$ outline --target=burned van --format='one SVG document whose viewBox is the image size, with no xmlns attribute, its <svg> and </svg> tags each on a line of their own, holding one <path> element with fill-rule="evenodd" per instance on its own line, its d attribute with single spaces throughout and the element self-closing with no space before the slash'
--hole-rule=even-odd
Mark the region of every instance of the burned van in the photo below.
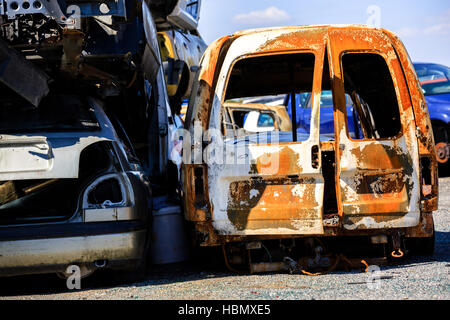
<svg viewBox="0 0 450 320">
<path fill-rule="evenodd" d="M 307 256 L 316 256 L 327 249 L 351 256 L 362 243 L 387 257 L 399 257 L 408 252 L 419 251 L 432 254 L 434 243 L 433 211 L 437 209 L 438 185 L 433 135 L 424 97 L 407 51 L 399 39 L 390 31 L 362 26 L 305 26 L 253 30 L 240 32 L 219 39 L 209 46 L 202 59 L 197 83 L 193 90 L 187 114 L 183 170 L 185 217 L 192 227 L 197 246 L 223 246 L 227 265 L 233 268 L 250 266 L 251 271 L 277 270 Z M 274 96 L 285 95 L 285 106 L 291 122 L 291 131 L 246 132 L 237 136 L 225 106 L 239 100 L 244 105 L 247 98 Z"/>
</svg>

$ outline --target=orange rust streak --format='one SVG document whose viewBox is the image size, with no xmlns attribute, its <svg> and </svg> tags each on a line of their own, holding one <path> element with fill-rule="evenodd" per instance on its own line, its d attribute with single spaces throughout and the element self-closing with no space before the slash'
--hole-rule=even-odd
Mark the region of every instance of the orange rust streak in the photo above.
<svg viewBox="0 0 450 320">
<path fill-rule="evenodd" d="M 208 48 L 205 53 L 205 57 L 209 57 L 209 64 L 207 67 L 203 66 L 202 67 L 201 73 L 199 77 L 199 81 L 204 80 L 211 88 L 213 85 L 213 80 L 217 62 L 220 51 L 223 45 L 229 38 L 229 36 L 225 36 L 218 39 L 211 44 Z"/>
<path fill-rule="evenodd" d="M 360 200 L 357 202 L 352 202 L 351 205 L 344 205 L 344 214 L 350 214 L 354 212 L 369 213 L 393 213 L 391 212 L 399 213 L 408 211 L 406 207 L 407 203 L 401 197 L 396 196 L 396 197 L 384 195 L 382 199 L 378 199 L 374 200 L 372 195 L 360 195 Z M 356 207 L 358 210 L 351 210 Z"/>
<path fill-rule="evenodd" d="M 397 156 L 392 154 L 388 154 L 382 144 L 372 143 L 374 144 L 366 144 L 362 149 L 354 148 L 351 152 L 356 160 L 358 161 L 360 167 L 367 169 L 377 169 L 381 168 L 388 169 L 402 169 L 403 165 Z"/>
<path fill-rule="evenodd" d="M 294 152 L 290 147 L 284 147 L 280 152 L 274 153 L 268 153 L 259 157 L 256 163 L 257 172 L 259 173 L 279 175 L 296 175 L 300 174 L 304 170 L 300 164 L 299 166 L 301 160 L 298 153 Z"/>
<path fill-rule="evenodd" d="M 311 49 L 316 50 L 320 49 L 321 44 L 323 43 L 326 35 L 326 29 L 319 27 L 315 28 L 294 31 L 290 33 L 284 34 L 280 36 L 275 39 L 267 41 L 267 42 L 255 51 L 260 52 L 268 52 L 287 51 L 295 49 L 298 50 L 306 49 L 311 50 Z"/>
<path fill-rule="evenodd" d="M 390 38 L 395 47 L 406 77 L 413 106 L 413 109 L 415 117 L 415 124 L 422 136 L 418 139 L 419 147 L 419 154 L 431 154 L 435 157 L 433 136 L 432 138 L 431 124 L 426 107 L 426 104 L 424 96 L 410 60 L 407 52 L 403 44 L 398 37 L 388 30 L 383 30 L 386 35 Z M 422 103 L 425 108 L 422 108 Z"/>
</svg>

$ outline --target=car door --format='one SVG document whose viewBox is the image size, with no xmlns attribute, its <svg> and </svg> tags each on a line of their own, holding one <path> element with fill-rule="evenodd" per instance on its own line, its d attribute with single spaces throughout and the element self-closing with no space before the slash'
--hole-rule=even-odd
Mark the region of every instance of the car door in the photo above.
<svg viewBox="0 0 450 320">
<path fill-rule="evenodd" d="M 323 234 L 322 205 L 324 185 L 319 154 L 319 119 L 318 114 L 320 90 L 325 47 L 324 37 L 318 31 L 312 38 L 307 31 L 294 33 L 289 30 L 278 30 L 263 36 L 257 34 L 244 36 L 235 40 L 229 49 L 219 74 L 209 122 L 209 130 L 217 132 L 223 130 L 221 119 L 221 108 L 228 99 L 248 97 L 267 94 L 287 94 L 289 83 L 289 76 L 278 69 L 299 70 L 290 75 L 292 80 L 291 95 L 300 90 L 314 92 L 310 132 L 298 135 L 296 140 L 297 131 L 264 133 L 251 134 L 245 137 L 228 137 L 224 132 L 223 144 L 211 149 L 212 143 L 204 151 L 216 156 L 222 149 L 224 162 L 207 161 L 209 199 L 212 210 L 212 225 L 219 235 L 284 235 Z M 287 49 L 280 45 L 275 52 L 270 42 L 289 37 L 298 46 L 298 50 Z M 304 75 L 310 72 L 304 70 L 311 70 L 311 77 Z M 295 68 L 288 64 L 292 62 Z"/>
<path fill-rule="evenodd" d="M 420 214 L 419 159 L 414 117 L 407 85 L 395 50 L 382 30 L 357 30 L 357 28 L 329 28 L 330 59 L 332 67 L 336 128 L 336 151 L 339 212 L 343 219 L 344 228 L 349 230 L 406 227 L 418 225 Z M 363 133 L 360 139 L 350 138 L 345 99 L 344 93 L 351 95 L 357 109 Z"/>
</svg>

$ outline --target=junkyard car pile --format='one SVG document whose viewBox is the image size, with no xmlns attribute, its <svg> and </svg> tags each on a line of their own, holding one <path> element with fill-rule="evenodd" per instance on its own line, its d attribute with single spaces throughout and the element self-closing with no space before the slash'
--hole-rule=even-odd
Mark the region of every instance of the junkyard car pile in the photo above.
<svg viewBox="0 0 450 320">
<path fill-rule="evenodd" d="M 374 255 L 396 257 L 414 249 L 432 253 L 434 234 L 432 213 L 437 207 L 437 169 L 433 135 L 424 97 L 412 65 L 400 40 L 389 31 L 359 26 L 327 26 L 278 28 L 241 32 L 216 40 L 203 55 L 200 66 L 196 65 L 206 47 L 195 30 L 200 1 L 47 1 L 0 1 L 0 223 L 0 273 L 4 275 L 56 272 L 63 276 L 68 265 L 80 265 L 85 276 L 102 267 L 139 271 L 145 269 L 149 247 L 155 244 L 155 222 L 154 206 L 172 208 L 181 194 L 186 225 L 196 246 L 222 246 L 227 267 L 255 272 L 288 269 L 329 268 L 344 260 L 351 261 L 357 247 L 371 248 Z M 181 141 L 174 141 L 180 131 L 182 102 L 192 91 Z M 165 235 L 183 229 L 171 223 L 163 225 Z M 170 159 L 183 158 L 180 173 Z M 184 51 L 175 49 L 181 43 Z"/>
<path fill-rule="evenodd" d="M 176 183 L 166 183 L 172 171 L 169 165 L 170 133 L 174 128 L 174 120 L 169 106 L 166 79 L 176 78 L 175 71 L 164 69 L 166 60 L 161 57 L 157 30 L 154 19 L 168 32 L 189 34 L 191 42 L 197 41 L 196 51 L 203 51 L 206 46 L 196 32 L 198 1 L 93 1 L 52 1 L 0 1 L 0 274 L 5 275 L 32 273 L 57 272 L 64 277 L 68 265 L 79 265 L 83 277 L 102 267 L 139 271 L 144 270 L 150 244 L 153 198 L 170 194 Z M 176 90 L 182 98 L 189 87 L 184 84 L 184 89 Z M 186 82 L 181 76 L 170 83 Z"/>
</svg>

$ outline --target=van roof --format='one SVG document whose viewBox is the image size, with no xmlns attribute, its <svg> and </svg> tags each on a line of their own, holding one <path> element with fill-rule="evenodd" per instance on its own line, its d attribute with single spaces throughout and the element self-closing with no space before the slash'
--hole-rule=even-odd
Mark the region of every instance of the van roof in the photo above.
<svg viewBox="0 0 450 320">
<path fill-rule="evenodd" d="M 274 31 L 286 30 L 290 30 L 294 31 L 297 30 L 318 29 L 339 28 L 364 30 L 368 30 L 373 31 L 378 30 L 385 31 L 381 28 L 376 28 L 368 25 L 354 24 L 329 24 L 327 25 L 302 25 L 294 26 L 274 27 L 260 28 L 248 29 L 240 31 L 235 32 L 231 37 L 236 37 L 253 34 L 258 33 L 266 33 Z"/>
</svg>

